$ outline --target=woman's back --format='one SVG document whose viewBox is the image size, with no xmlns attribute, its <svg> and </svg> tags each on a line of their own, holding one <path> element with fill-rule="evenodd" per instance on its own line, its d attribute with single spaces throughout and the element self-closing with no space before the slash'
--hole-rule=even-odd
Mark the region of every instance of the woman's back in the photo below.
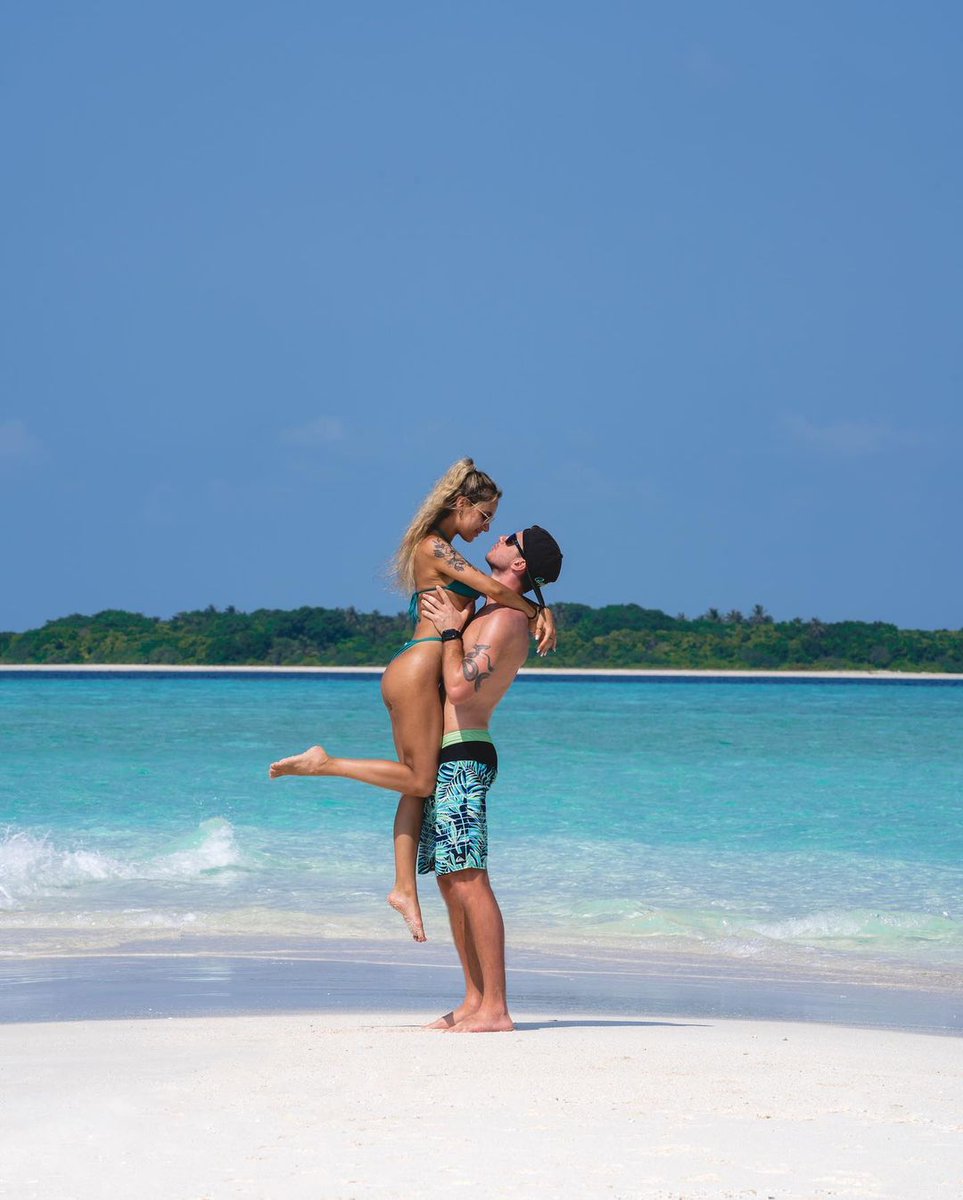
<svg viewBox="0 0 963 1200">
<path fill-rule="evenodd" d="M 439 531 L 432 531 L 418 546 L 414 559 L 415 590 L 410 597 L 409 615 L 415 628 L 416 636 L 420 631 L 420 627 L 429 628 L 431 623 L 421 617 L 418 600 L 420 595 L 437 587 L 443 587 L 452 594 L 454 605 L 462 611 L 484 594 L 463 580 L 452 576 L 468 572 L 475 573 L 475 569 L 455 550 Z"/>
</svg>

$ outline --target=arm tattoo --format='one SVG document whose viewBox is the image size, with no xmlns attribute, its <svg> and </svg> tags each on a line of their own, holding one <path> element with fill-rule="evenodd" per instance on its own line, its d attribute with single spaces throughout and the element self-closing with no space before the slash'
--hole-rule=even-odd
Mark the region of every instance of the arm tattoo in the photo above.
<svg viewBox="0 0 963 1200">
<path fill-rule="evenodd" d="M 463 659 L 462 668 L 466 681 L 473 682 L 475 692 L 479 691 L 483 682 L 494 672 L 496 666 L 487 652 L 490 648 L 490 644 L 483 644 L 479 643 L 466 652 Z M 478 655 L 485 659 L 484 665 L 477 660 Z"/>
<path fill-rule="evenodd" d="M 437 536 L 433 541 L 432 546 L 434 557 L 445 560 L 454 571 L 461 572 L 469 565 L 463 557 L 448 543 Z"/>
</svg>

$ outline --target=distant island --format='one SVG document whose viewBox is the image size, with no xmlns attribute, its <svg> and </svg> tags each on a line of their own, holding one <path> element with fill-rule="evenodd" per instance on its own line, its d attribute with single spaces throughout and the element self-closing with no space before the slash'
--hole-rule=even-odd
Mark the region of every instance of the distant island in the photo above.
<svg viewBox="0 0 963 1200">
<path fill-rule="evenodd" d="M 548 659 L 530 658 L 529 667 L 791 670 L 880 670 L 963 673 L 963 631 L 902 630 L 890 623 L 848 621 L 827 624 L 817 619 L 777 622 L 758 604 L 751 613 L 709 611 L 692 619 L 629 603 L 595 608 L 575 603 L 553 604 L 559 630 L 559 650 Z M 0 633 L 0 664 L 101 664 L 379 666 L 386 664 L 409 634 L 408 616 L 311 607 L 291 611 L 259 610 L 249 613 L 212 607 L 178 614 L 167 620 L 116 610 L 61 618 L 24 633 Z"/>
</svg>

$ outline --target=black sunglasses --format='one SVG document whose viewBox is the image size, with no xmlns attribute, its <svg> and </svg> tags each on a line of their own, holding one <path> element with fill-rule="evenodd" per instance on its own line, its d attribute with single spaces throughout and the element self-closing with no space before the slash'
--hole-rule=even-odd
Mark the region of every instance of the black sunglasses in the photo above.
<svg viewBox="0 0 963 1200">
<path fill-rule="evenodd" d="M 540 608 L 546 608 L 545 602 L 538 583 L 533 576 L 528 568 L 528 561 L 521 543 L 519 542 L 517 533 L 513 533 L 505 538 L 506 544 L 514 546 L 517 550 L 519 554 L 526 563 L 526 574 L 537 599 Z"/>
</svg>

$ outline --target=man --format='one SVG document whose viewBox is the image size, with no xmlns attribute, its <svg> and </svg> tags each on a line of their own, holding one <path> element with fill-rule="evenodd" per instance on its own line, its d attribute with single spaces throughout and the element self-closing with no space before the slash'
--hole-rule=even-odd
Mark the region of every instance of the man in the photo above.
<svg viewBox="0 0 963 1200">
<path fill-rule="evenodd" d="M 514 1030 L 506 999 L 503 920 L 488 877 L 486 799 L 497 772 L 497 756 L 488 728 L 491 714 L 507 692 L 529 652 L 529 620 L 520 612 L 490 602 L 474 617 L 459 611 L 443 588 L 421 596 L 422 610 L 437 628 L 443 641 L 444 735 L 435 795 L 426 800 L 418 863 L 419 874 L 435 871 L 466 981 L 464 1002 L 430 1027 L 451 1032 L 493 1032 Z M 563 556 L 552 535 L 537 525 L 523 531 L 500 538 L 486 558 L 493 577 L 520 594 L 533 590 L 542 604 L 540 586 L 557 580 Z"/>
<path fill-rule="evenodd" d="M 435 872 L 448 910 L 454 939 L 465 974 L 466 994 L 462 1004 L 429 1027 L 460 1032 L 512 1031 L 505 996 L 504 935 L 500 911 L 488 881 L 486 797 L 497 771 L 497 759 L 488 729 L 489 719 L 527 657 L 529 642 L 528 618 L 521 612 L 490 602 L 474 617 L 457 609 L 444 588 L 421 594 L 422 611 L 437 626 L 442 642 L 443 681 L 446 693 L 443 744 L 435 794 L 426 800 L 419 850 L 419 873 Z M 543 606 L 541 586 L 558 579 L 563 555 L 553 537 L 538 525 L 522 531 L 500 538 L 486 558 L 493 577 L 520 595 L 532 591 Z M 382 761 L 332 758 L 322 746 L 316 746 L 270 765 L 271 778 L 287 775 L 339 776 L 393 789 L 399 764 Z"/>
</svg>

